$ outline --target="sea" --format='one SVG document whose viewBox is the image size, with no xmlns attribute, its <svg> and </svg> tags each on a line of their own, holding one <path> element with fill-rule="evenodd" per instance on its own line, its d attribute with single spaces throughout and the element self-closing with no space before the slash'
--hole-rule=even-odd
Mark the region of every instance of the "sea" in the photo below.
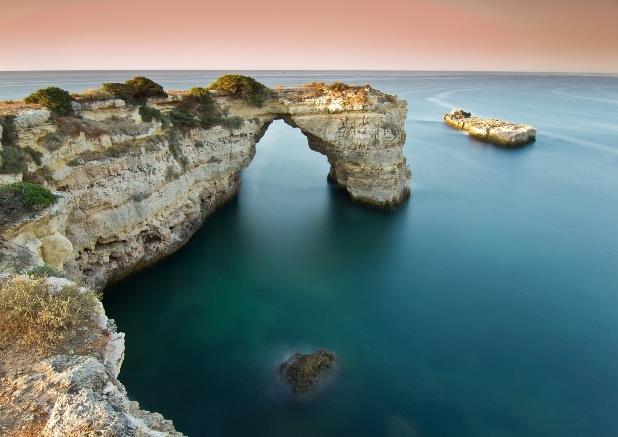
<svg viewBox="0 0 618 437">
<path fill-rule="evenodd" d="M 329 167 L 325 157 L 309 149 L 302 132 L 276 120 L 257 145 L 255 160 L 243 173 L 239 196 L 210 217 L 186 246 L 165 260 L 105 289 L 103 301 L 108 315 L 126 335 L 126 357 L 119 377 L 132 399 L 172 420 L 178 430 L 190 436 L 235 437 L 618 437 L 618 103 L 618 76 L 503 73 L 336 71 L 242 71 L 269 86 L 338 81 L 369 85 L 408 101 L 406 156 L 413 174 L 411 199 L 396 211 L 381 211 L 354 204 L 346 193 L 326 183 Z M 224 71 L 63 71 L 59 72 L 0 72 L 0 99 L 15 99 L 49 84 L 77 91 L 143 74 L 171 90 L 207 85 Z M 532 124 L 538 128 L 537 142 L 517 149 L 504 149 L 480 142 L 442 123 L 443 114 L 458 107 L 476 114 Z M 311 396 L 295 400 L 282 385 L 277 366 L 294 352 L 308 353 L 322 348 L 336 352 L 338 364 L 334 375 Z"/>
</svg>

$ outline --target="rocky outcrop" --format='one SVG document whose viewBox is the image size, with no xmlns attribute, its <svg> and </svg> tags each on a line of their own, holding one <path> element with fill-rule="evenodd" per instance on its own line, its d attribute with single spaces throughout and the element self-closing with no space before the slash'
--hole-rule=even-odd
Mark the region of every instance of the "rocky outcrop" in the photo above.
<svg viewBox="0 0 618 437">
<path fill-rule="evenodd" d="M 136 402 L 129 401 L 125 389 L 117 378 L 124 355 L 124 335 L 116 332 L 113 322 L 106 318 L 101 302 L 97 302 L 89 311 L 87 322 L 70 328 L 71 332 L 62 342 L 54 343 L 52 349 L 41 352 L 35 348 L 20 349 L 16 344 L 3 341 L 0 345 L 0 435 L 56 437 L 93 435 L 109 437 L 126 436 L 180 436 L 171 423 L 158 414 L 141 410 Z M 47 287 L 47 293 L 57 293 L 66 287 L 76 287 L 73 282 L 63 278 L 48 278 L 42 281 L 26 276 L 0 277 L 0 288 L 17 283 L 22 286 L 37 287 Z M 46 335 L 43 331 L 30 335 Z"/>
<path fill-rule="evenodd" d="M 284 382 L 290 386 L 293 395 L 298 397 L 306 395 L 310 393 L 323 382 L 326 377 L 332 372 L 336 361 L 336 356 L 333 352 L 323 349 L 316 352 L 309 354 L 294 353 L 291 357 L 281 364 L 279 371 Z"/>
<path fill-rule="evenodd" d="M 13 111 L 18 147 L 39 153 L 38 163 L 31 162 L 25 176 L 42 182 L 60 197 L 56 205 L 38 216 L 0 230 L 3 239 L 26 247 L 43 263 L 67 270 L 74 276 L 98 287 L 171 253 L 184 243 L 210 213 L 238 192 L 240 171 L 251 163 L 256 145 L 272 120 L 281 119 L 305 133 L 311 148 L 327 156 L 331 166 L 329 178 L 351 194 L 354 200 L 380 207 L 396 207 L 409 196 L 410 172 L 402 153 L 406 103 L 367 87 L 352 87 L 337 90 L 318 84 L 312 86 L 274 90 L 260 108 L 227 96 L 215 96 L 217 105 L 231 118 L 240 118 L 241 122 L 233 127 L 215 126 L 211 128 L 177 129 L 163 126 L 159 120 L 143 121 L 138 108 L 118 99 L 85 102 L 75 106 L 77 117 L 51 118 L 49 110 L 26 107 Z M 149 99 L 148 106 L 166 113 L 184 99 L 184 93 L 178 93 L 163 99 Z"/>
<path fill-rule="evenodd" d="M 5 140 L 0 146 L 31 157 L 24 171 L 0 175 L 0 184 L 25 180 L 43 185 L 56 195 L 55 205 L 14 220 L 5 220 L 0 227 L 0 271 L 10 274 L 2 280 L 15 280 L 17 274 L 43 267 L 61 270 L 76 282 L 97 289 L 175 251 L 187 241 L 209 215 L 239 192 L 240 171 L 249 165 L 255 153 L 255 146 L 272 121 L 279 118 L 302 131 L 312 149 L 326 155 L 331 166 L 329 179 L 347 191 L 353 200 L 381 208 L 395 208 L 409 197 L 410 172 L 402 152 L 405 136 L 406 102 L 370 88 L 313 84 L 303 87 L 272 90 L 259 108 L 239 98 L 213 93 L 214 103 L 226 120 L 207 128 L 185 126 L 167 115 L 188 99 L 185 92 L 172 93 L 165 98 L 150 98 L 141 108 L 119 99 L 85 99 L 71 103 L 75 115 L 58 117 L 35 105 L 8 104 L 11 121 L 0 138 L 12 138 L 10 145 Z M 171 424 L 158 415 L 145 412 L 127 398 L 123 386 L 116 380 L 124 351 L 124 338 L 106 319 L 101 307 L 96 341 L 79 349 L 64 347 L 42 358 L 9 351 L 2 357 L 0 407 L 0 434 L 57 436 L 64 435 L 176 435 Z M 145 108 L 161 117 L 143 117 Z M 289 369 L 300 369 L 291 363 Z"/>
<path fill-rule="evenodd" d="M 354 200 L 379 207 L 395 208 L 409 196 L 410 172 L 402 153 L 406 103 L 367 87 L 351 87 L 336 91 L 319 84 L 311 86 L 276 90 L 260 108 L 231 97 L 215 95 L 216 105 L 232 119 L 241 120 L 235 126 L 185 129 L 165 126 L 158 120 L 143 121 L 137 108 L 119 99 L 81 103 L 75 117 L 52 118 L 46 109 L 26 108 L 14 111 L 18 147 L 39 153 L 38 163 L 31 162 L 25 176 L 42 182 L 59 196 L 56 205 L 37 216 L 0 230 L 3 239 L 28 248 L 38 261 L 69 272 L 73 277 L 98 287 L 169 254 L 185 243 L 211 212 L 238 193 L 240 171 L 249 165 L 255 153 L 255 146 L 272 120 L 281 119 L 305 133 L 312 149 L 326 155 L 331 165 L 329 178 L 347 191 Z M 184 100 L 184 93 L 177 93 L 166 98 L 150 99 L 147 106 L 165 113 Z"/>
<path fill-rule="evenodd" d="M 472 116 L 471 113 L 459 109 L 455 109 L 444 116 L 445 123 L 453 127 L 466 131 L 472 137 L 504 147 L 514 147 L 530 143 L 536 139 L 536 129 L 530 125 L 518 124 L 506 121 L 495 119 L 485 119 Z"/>
</svg>

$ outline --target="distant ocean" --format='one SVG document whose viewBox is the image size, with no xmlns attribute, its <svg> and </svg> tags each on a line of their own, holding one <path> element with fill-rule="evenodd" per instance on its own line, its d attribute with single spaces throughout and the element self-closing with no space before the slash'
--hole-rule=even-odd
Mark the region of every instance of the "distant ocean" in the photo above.
<svg viewBox="0 0 618 437">
<path fill-rule="evenodd" d="M 614 437 L 618 435 L 618 120 L 618 76 L 405 72 L 259 72 L 246 72 L 269 86 L 299 84 L 311 81 L 365 83 L 408 100 L 406 156 L 413 172 L 412 197 L 403 208 L 390 213 L 360 207 L 326 182 L 327 159 L 309 149 L 301 132 L 275 121 L 257 147 L 256 159 L 243 173 L 240 197 L 211 217 L 188 245 L 160 264 L 108 289 L 104 299 L 105 308 L 127 337 L 127 353 L 120 377 L 133 399 L 173 420 L 179 430 L 191 436 L 322 437 L 338 436 L 499 437 Z M 18 98 L 42 86 L 55 85 L 74 91 L 143 74 L 173 90 L 207 84 L 222 73 L 197 71 L 107 72 L 36 72 L 0 73 L 0 99 Z M 282 394 L 276 375 L 276 363 L 293 351 L 310 351 L 323 346 L 336 352 L 341 368 L 331 385 L 311 399 L 295 403 Z M 540 133 L 535 144 L 512 151 L 480 143 L 442 124 L 442 114 L 457 106 L 477 114 L 534 124 Z"/>
</svg>

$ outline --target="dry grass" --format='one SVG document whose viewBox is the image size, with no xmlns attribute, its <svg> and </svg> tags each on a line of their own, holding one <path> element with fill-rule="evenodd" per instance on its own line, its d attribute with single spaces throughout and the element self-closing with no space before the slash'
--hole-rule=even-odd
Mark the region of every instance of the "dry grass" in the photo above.
<svg viewBox="0 0 618 437">
<path fill-rule="evenodd" d="M 316 98 L 324 95 L 328 95 L 337 99 L 342 99 L 345 105 L 360 105 L 365 106 L 368 102 L 368 93 L 367 86 L 354 86 L 339 82 L 335 82 L 330 84 L 326 84 L 322 82 L 311 82 L 303 86 L 304 90 L 302 97 L 307 99 Z"/>
<path fill-rule="evenodd" d="M 4 283 L 0 289 L 0 348 L 4 350 L 14 348 L 33 350 L 42 353 L 50 352 L 60 345 L 71 341 L 77 334 L 80 328 L 92 325 L 92 319 L 99 297 L 94 291 L 80 289 L 74 286 L 68 286 L 55 293 L 50 291 L 43 278 L 19 276 Z"/>
<path fill-rule="evenodd" d="M 115 95 L 110 92 L 100 89 L 88 89 L 83 92 L 79 93 L 72 94 L 73 98 L 80 103 L 89 102 L 110 100 L 115 98 Z"/>
</svg>

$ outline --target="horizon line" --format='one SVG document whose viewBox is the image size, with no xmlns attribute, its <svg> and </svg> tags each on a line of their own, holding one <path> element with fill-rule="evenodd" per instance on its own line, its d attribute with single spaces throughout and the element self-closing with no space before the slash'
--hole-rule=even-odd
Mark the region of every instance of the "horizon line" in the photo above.
<svg viewBox="0 0 618 437">
<path fill-rule="evenodd" d="M 475 73 L 508 74 L 534 74 L 557 75 L 578 75 L 611 76 L 618 76 L 618 72 L 563 71 L 521 70 L 451 70 L 415 69 L 411 70 L 403 69 L 245 69 L 231 69 L 227 68 L 217 69 L 189 69 L 134 68 L 130 69 L 53 69 L 19 70 L 0 70 L 0 73 L 43 73 L 66 72 L 137 72 L 141 71 L 148 72 L 284 72 L 339 72 L 343 73 L 348 72 L 413 73 Z"/>
</svg>

